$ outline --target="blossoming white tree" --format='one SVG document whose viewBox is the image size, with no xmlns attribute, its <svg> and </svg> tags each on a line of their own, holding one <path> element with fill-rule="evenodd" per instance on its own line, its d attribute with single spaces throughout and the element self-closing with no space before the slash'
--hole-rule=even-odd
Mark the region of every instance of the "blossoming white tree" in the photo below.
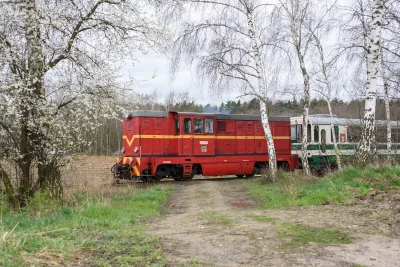
<svg viewBox="0 0 400 267">
<path fill-rule="evenodd" d="M 18 167 L 17 182 L 18 190 L 10 181 L 10 174 L 0 167 L 1 175 L 9 196 L 14 204 L 18 201 L 22 205 L 26 204 L 35 192 L 40 189 L 48 189 L 52 197 L 59 198 L 63 195 L 60 180 L 60 167 L 66 163 L 70 155 L 82 141 L 80 127 L 92 129 L 97 125 L 96 117 L 109 115 L 113 108 L 105 99 L 115 99 L 118 93 L 116 78 L 117 62 L 123 60 L 125 56 L 132 56 L 132 52 L 157 46 L 166 40 L 155 21 L 146 13 L 151 13 L 151 1 L 90 0 L 86 1 L 40 1 L 23 0 L 6 2 L 0 5 L 0 12 L 3 17 L 0 23 L 0 109 L 1 113 L 0 122 L 0 157 L 13 160 Z M 32 167 L 37 163 L 37 168 Z"/>
</svg>

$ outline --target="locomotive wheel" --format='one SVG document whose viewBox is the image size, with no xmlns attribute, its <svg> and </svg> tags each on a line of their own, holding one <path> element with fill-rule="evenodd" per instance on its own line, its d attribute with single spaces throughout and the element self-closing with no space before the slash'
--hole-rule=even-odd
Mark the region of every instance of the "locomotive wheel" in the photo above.
<svg viewBox="0 0 400 267">
<path fill-rule="evenodd" d="M 243 175 L 235 175 L 239 178 L 243 178 L 245 176 Z"/>
</svg>

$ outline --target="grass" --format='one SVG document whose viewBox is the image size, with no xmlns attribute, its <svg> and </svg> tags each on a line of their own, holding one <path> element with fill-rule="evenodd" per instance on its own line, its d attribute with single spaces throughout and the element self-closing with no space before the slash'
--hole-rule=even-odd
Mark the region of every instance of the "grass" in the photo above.
<svg viewBox="0 0 400 267">
<path fill-rule="evenodd" d="M 283 244 L 281 248 L 294 248 L 306 245 L 310 243 L 310 242 L 324 244 L 346 244 L 351 243 L 350 237 L 346 234 L 338 230 L 316 228 L 298 224 L 290 223 L 283 223 L 276 228 L 277 233 L 280 238 L 288 239 L 288 241 Z"/>
<path fill-rule="evenodd" d="M 170 191 L 157 188 L 142 190 L 130 188 L 122 192 L 109 195 L 89 195 L 81 194 L 75 195 L 73 204 L 69 203 L 60 207 L 43 201 L 44 197 L 40 195 L 41 205 L 37 201 L 27 208 L 24 213 L 16 215 L 10 213 L 6 207 L 1 206 L 1 214 L 0 235 L 4 238 L 0 240 L 0 266 L 11 266 L 76 265 L 117 266 L 164 266 L 166 261 L 163 255 L 157 237 L 146 235 L 144 222 L 148 219 L 157 215 L 161 206 L 167 199 Z"/>
<path fill-rule="evenodd" d="M 314 177 L 307 177 L 298 172 L 290 173 L 278 172 L 278 177 L 274 183 L 270 182 L 266 179 L 256 180 L 247 180 L 243 181 L 249 190 L 254 199 L 264 208 L 279 208 L 287 206 L 296 206 L 320 204 L 326 204 L 351 203 L 355 198 L 364 199 L 374 190 L 387 191 L 400 186 L 400 168 L 384 166 L 379 167 L 354 168 L 346 167 L 340 171 L 329 174 L 322 178 Z"/>
<path fill-rule="evenodd" d="M 204 212 L 200 215 L 200 219 L 207 221 L 209 223 L 223 226 L 227 226 L 229 227 L 233 225 L 233 221 L 230 217 L 230 216 L 217 212 Z"/>
</svg>

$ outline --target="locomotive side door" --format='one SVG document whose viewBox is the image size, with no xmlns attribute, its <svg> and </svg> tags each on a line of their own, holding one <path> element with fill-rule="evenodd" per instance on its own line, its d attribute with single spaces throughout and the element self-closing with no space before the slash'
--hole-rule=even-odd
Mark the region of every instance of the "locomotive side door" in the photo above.
<svg viewBox="0 0 400 267">
<path fill-rule="evenodd" d="M 182 155 L 192 156 L 193 152 L 193 118 L 189 117 L 182 116 L 180 120 L 181 122 L 181 133 Z"/>
<path fill-rule="evenodd" d="M 205 156 L 208 155 L 215 155 L 215 145 L 214 122 L 214 117 L 196 116 L 193 119 L 193 148 L 193 155 Z"/>
</svg>

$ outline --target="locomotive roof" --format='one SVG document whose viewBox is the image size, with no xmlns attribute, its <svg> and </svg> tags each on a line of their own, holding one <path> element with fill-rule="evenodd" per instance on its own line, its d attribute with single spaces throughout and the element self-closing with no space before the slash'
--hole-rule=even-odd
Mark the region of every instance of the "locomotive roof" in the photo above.
<svg viewBox="0 0 400 267">
<path fill-rule="evenodd" d="M 129 113 L 127 117 L 128 119 L 134 117 L 150 117 L 163 118 L 167 118 L 169 112 L 167 111 L 154 111 L 136 110 L 138 111 L 133 111 Z"/>
<path fill-rule="evenodd" d="M 198 115 L 207 116 L 213 116 L 218 120 L 233 120 L 252 121 L 260 121 L 262 116 L 258 115 L 252 115 L 232 114 L 226 114 L 206 113 L 185 112 L 179 112 L 180 115 L 185 115 L 194 116 Z M 274 117 L 270 116 L 268 117 L 269 121 L 273 121 L 290 122 L 290 118 L 288 117 Z"/>
<path fill-rule="evenodd" d="M 223 114 L 207 113 L 185 112 L 179 112 L 178 114 L 182 115 L 195 116 L 212 116 L 219 120 L 231 120 L 254 121 L 260 121 L 262 116 L 258 115 L 252 115 L 230 114 Z M 152 111 L 136 110 L 138 111 L 133 111 L 128 114 L 127 118 L 138 117 L 150 117 L 163 118 L 167 118 L 169 113 L 168 111 Z M 282 122 L 290 122 L 290 117 L 268 117 L 269 121 Z"/>
</svg>

